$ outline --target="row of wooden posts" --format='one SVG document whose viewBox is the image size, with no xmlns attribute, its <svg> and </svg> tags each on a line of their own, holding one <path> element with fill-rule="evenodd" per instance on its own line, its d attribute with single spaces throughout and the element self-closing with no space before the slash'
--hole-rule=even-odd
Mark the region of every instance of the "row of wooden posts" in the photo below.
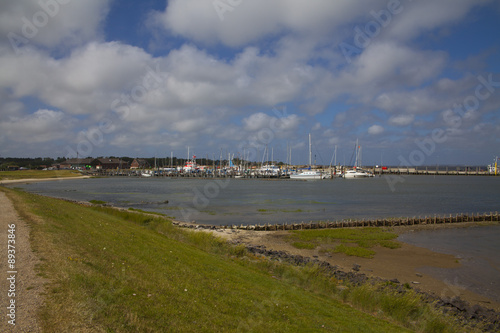
<svg viewBox="0 0 500 333">
<path fill-rule="evenodd" d="M 295 230 L 318 229 L 334 228 L 357 227 L 387 227 L 400 226 L 423 225 L 441 224 L 471 222 L 500 222 L 500 217 L 497 211 L 483 214 L 462 214 L 441 216 L 421 217 L 392 218 L 388 219 L 351 220 L 310 222 L 274 224 L 254 225 L 229 225 L 217 226 L 214 228 L 247 230 L 264 231 Z M 200 225 L 199 227 L 204 227 Z"/>
</svg>

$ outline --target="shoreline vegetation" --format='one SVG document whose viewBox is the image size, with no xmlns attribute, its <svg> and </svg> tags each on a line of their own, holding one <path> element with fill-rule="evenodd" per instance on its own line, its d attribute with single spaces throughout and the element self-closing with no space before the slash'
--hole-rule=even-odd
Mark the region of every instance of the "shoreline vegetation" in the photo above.
<svg viewBox="0 0 500 333">
<path fill-rule="evenodd" d="M 98 205 L 89 205 L 51 198 L 12 189 L 0 188 L 13 203 L 21 218 L 29 225 L 31 246 L 41 261 L 36 272 L 46 280 L 43 305 L 38 312 L 43 331 L 212 331 L 369 331 L 466 332 L 499 329 L 483 314 L 495 315 L 477 307 L 465 307 L 463 311 L 457 310 L 459 299 L 441 304 L 435 300 L 431 301 L 408 285 L 381 279 L 373 279 L 356 272 L 343 272 L 315 260 L 305 260 L 299 264 L 282 257 L 273 257 L 264 251 L 254 250 L 242 243 L 231 242 L 210 233 L 178 228 L 167 218 L 159 216 Z M 359 233 L 356 238 L 360 247 L 375 239 L 364 239 Z M 321 243 L 314 235 L 300 241 Z M 379 236 L 377 240 L 392 241 L 393 235 Z"/>
<path fill-rule="evenodd" d="M 10 181 L 26 181 L 31 180 L 44 181 L 52 179 L 81 177 L 82 176 L 81 172 L 73 170 L 21 170 L 17 171 L 0 171 L 0 181 L 7 181 L 7 183 Z"/>
</svg>

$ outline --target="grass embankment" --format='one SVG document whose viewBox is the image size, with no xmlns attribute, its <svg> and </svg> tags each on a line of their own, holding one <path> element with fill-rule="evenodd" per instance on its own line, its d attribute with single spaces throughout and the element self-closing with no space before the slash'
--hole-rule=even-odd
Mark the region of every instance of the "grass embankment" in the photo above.
<svg viewBox="0 0 500 333">
<path fill-rule="evenodd" d="M 337 288 L 341 281 L 334 281 L 317 266 L 298 267 L 252 256 L 241 246 L 234 246 L 207 233 L 177 229 L 166 219 L 129 211 L 120 211 L 107 207 L 87 207 L 64 201 L 8 189 L 3 189 L 13 201 L 16 208 L 31 227 L 32 248 L 43 261 L 38 268 L 41 274 L 50 281 L 46 286 L 45 302 L 40 314 L 43 327 L 46 332 L 90 331 L 137 332 L 163 332 L 167 331 L 190 332 L 252 331 L 259 332 L 339 331 L 358 332 L 400 332 L 408 330 L 402 326 L 428 332 L 457 331 L 449 321 L 411 292 L 404 296 L 378 291 L 377 287 Z"/>
<path fill-rule="evenodd" d="M 308 249 L 314 249 L 318 247 L 321 252 L 345 253 L 346 255 L 370 258 L 374 257 L 375 251 L 370 248 L 377 246 L 381 246 L 394 249 L 400 247 L 400 244 L 392 239 L 398 238 L 396 234 L 384 230 L 380 228 L 371 228 L 328 229 L 306 230 L 299 230 L 293 231 L 291 236 L 287 239 L 297 248 Z"/>
<path fill-rule="evenodd" d="M 7 180 L 30 179 L 58 178 L 67 177 L 76 177 L 81 176 L 80 172 L 73 170 L 20 170 L 18 171 L 0 171 L 0 180 Z"/>
</svg>

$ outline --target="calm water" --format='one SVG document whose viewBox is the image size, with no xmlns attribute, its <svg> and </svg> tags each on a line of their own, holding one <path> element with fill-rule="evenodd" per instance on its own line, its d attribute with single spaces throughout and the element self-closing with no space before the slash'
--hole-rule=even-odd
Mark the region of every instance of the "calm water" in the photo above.
<svg viewBox="0 0 500 333">
<path fill-rule="evenodd" d="M 500 177 L 444 176 L 407 176 L 391 190 L 388 176 L 367 179 L 308 181 L 246 179 L 207 180 L 197 179 L 136 178 L 124 177 L 69 180 L 16 185 L 30 191 L 50 196 L 85 201 L 100 200 L 124 207 L 131 207 L 164 213 L 180 220 L 219 225 L 226 224 L 255 224 L 347 219 L 352 218 L 373 218 L 464 213 L 480 213 L 500 210 L 500 202 L 498 194 L 500 189 Z"/>
<path fill-rule="evenodd" d="M 402 235 L 397 239 L 413 245 L 427 248 L 437 252 L 454 255 L 461 260 L 462 266 L 454 269 L 449 269 L 430 267 L 424 267 L 419 270 L 423 273 L 436 277 L 446 282 L 452 291 L 454 286 L 460 286 L 490 298 L 500 303 L 500 226 L 483 226 L 466 228 L 422 231 Z"/>
</svg>

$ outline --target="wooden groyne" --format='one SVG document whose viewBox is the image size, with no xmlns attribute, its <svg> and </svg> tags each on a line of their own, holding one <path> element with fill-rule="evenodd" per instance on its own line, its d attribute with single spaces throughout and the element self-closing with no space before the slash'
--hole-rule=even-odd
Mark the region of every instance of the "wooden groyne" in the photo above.
<svg viewBox="0 0 500 333">
<path fill-rule="evenodd" d="M 456 223 L 473 222 L 500 222 L 500 215 L 496 212 L 489 212 L 491 213 L 477 214 L 472 213 L 468 214 L 462 214 L 438 216 L 414 217 L 396 218 L 374 219 L 329 221 L 323 221 L 294 223 L 245 225 L 224 225 L 220 226 L 199 224 L 193 223 L 175 222 L 173 223 L 181 227 L 192 228 L 217 229 L 236 229 L 243 230 L 266 231 L 298 230 L 340 228 L 365 227 L 388 227 L 401 226 L 424 225 L 452 224 Z"/>
</svg>

